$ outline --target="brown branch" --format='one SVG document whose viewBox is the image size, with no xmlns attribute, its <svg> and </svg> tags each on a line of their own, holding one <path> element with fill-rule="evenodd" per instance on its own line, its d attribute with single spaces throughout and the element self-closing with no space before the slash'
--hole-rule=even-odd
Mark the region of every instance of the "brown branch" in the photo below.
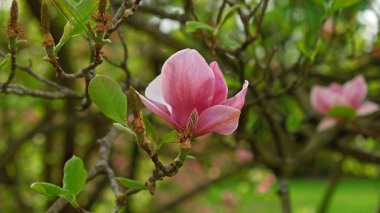
<svg viewBox="0 0 380 213">
<path fill-rule="evenodd" d="M 152 14 L 161 18 L 165 18 L 175 20 L 181 23 L 185 23 L 188 20 L 186 16 L 182 14 L 174 13 L 169 13 L 161 9 L 155 8 L 156 7 L 151 7 L 147 5 L 142 5 L 139 10 L 140 12 L 145 13 Z"/>
<path fill-rule="evenodd" d="M 280 175 L 279 179 L 279 183 L 280 187 L 278 193 L 279 197 L 280 195 L 282 206 L 282 212 L 285 213 L 291 213 L 291 206 L 289 189 L 289 185 L 288 180 Z"/>
<path fill-rule="evenodd" d="M 370 152 L 358 149 L 346 144 L 347 143 L 337 142 L 339 143 L 331 144 L 329 147 L 333 149 L 333 150 L 352 157 L 356 158 L 357 160 L 369 163 L 380 164 L 380 153 Z"/>
<path fill-rule="evenodd" d="M 319 132 L 314 135 L 308 140 L 306 145 L 300 150 L 296 156 L 296 161 L 294 162 L 304 163 L 312 159 L 319 150 L 323 147 L 330 143 L 335 139 L 342 133 L 342 126 L 339 125 L 332 128 Z"/>
<path fill-rule="evenodd" d="M 49 86 L 56 88 L 60 90 L 69 90 L 71 89 L 61 86 L 58 84 L 42 76 L 37 74 L 37 73 L 32 70 L 31 61 L 29 66 L 26 66 L 16 65 L 20 70 L 24 71 L 36 79 Z"/>
<path fill-rule="evenodd" d="M 132 7 L 127 9 L 127 2 L 128 1 L 124 0 L 118 10 L 112 21 L 113 26 L 106 32 L 106 34 L 105 38 L 107 38 L 115 31 L 124 23 L 136 12 L 139 7 L 141 0 L 135 0 L 132 6 L 130 6 Z"/>
<path fill-rule="evenodd" d="M 345 157 L 343 156 L 337 163 L 336 165 L 331 168 L 331 170 L 328 182 L 327 189 L 324 194 L 323 198 L 318 209 L 318 213 L 325 213 L 328 208 L 328 207 L 337 185 L 343 174 L 342 167 Z"/>
<path fill-rule="evenodd" d="M 261 11 L 261 13 L 259 17 L 257 22 L 256 31 L 254 35 L 249 35 L 240 47 L 240 48 L 235 51 L 237 52 L 242 52 L 252 43 L 256 40 L 261 32 L 261 29 L 265 14 L 269 1 L 270 0 L 263 0 Z M 252 13 L 253 14 L 257 11 L 254 9 Z M 259 4 L 261 5 L 261 1 Z M 248 20 L 247 25 L 249 22 Z M 245 32 L 248 33 L 248 31 Z"/>
<path fill-rule="evenodd" d="M 53 58 L 47 57 L 44 59 L 51 63 L 54 68 L 56 72 L 57 77 L 63 79 L 67 80 L 72 79 L 81 78 L 85 77 L 88 73 L 102 63 L 102 61 L 100 60 L 95 60 L 92 62 L 91 62 L 89 66 L 82 68 L 78 71 L 75 73 L 66 73 L 63 68 L 59 65 L 59 62 L 57 57 Z"/>
<path fill-rule="evenodd" d="M 59 92 L 49 92 L 45 91 L 26 88 L 24 86 L 16 84 L 9 84 L 4 92 L 3 90 L 4 93 L 20 95 L 21 96 L 30 96 L 43 98 L 48 99 L 80 99 L 84 97 L 84 95 L 70 91 L 71 90 Z M 1 86 L 5 85 L 2 83 L 0 83 L 0 87 Z"/>
</svg>

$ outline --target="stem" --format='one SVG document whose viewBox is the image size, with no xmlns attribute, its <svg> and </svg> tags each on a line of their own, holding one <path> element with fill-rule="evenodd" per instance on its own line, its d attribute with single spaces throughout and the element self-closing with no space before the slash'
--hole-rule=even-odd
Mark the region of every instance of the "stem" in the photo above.
<svg viewBox="0 0 380 213">
<path fill-rule="evenodd" d="M 323 213 L 327 211 L 331 200 L 331 199 L 333 196 L 337 185 L 342 176 L 343 172 L 341 168 L 345 158 L 343 156 L 332 169 L 330 175 L 328 182 L 327 189 L 325 192 L 319 207 L 318 209 L 318 213 Z"/>
<path fill-rule="evenodd" d="M 289 192 L 289 187 L 287 179 L 284 177 L 280 176 L 279 178 L 280 184 L 280 188 L 278 192 L 279 195 L 281 200 L 282 208 L 282 212 L 285 213 L 291 213 L 291 206 Z"/>
<path fill-rule="evenodd" d="M 177 160 L 181 161 L 183 163 L 185 161 L 190 150 L 191 149 L 185 148 L 180 148 L 179 154 L 178 155 L 176 159 Z"/>
</svg>

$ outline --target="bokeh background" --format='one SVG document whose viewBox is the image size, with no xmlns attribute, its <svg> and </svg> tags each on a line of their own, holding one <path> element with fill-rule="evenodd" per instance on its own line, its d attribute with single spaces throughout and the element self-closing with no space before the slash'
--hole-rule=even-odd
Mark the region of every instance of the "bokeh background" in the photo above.
<svg viewBox="0 0 380 213">
<path fill-rule="evenodd" d="M 143 0 L 140 7 L 119 30 L 111 35 L 111 43 L 103 48 L 104 62 L 96 68 L 96 73 L 108 76 L 122 85 L 133 85 L 142 93 L 150 81 L 158 75 L 165 60 L 176 51 L 186 48 L 197 49 L 209 62 L 217 60 L 224 74 L 230 91 L 229 98 L 239 90 L 245 78 L 251 82 L 238 130 L 230 137 L 213 134 L 194 139 L 191 154 L 196 159 L 187 161 L 177 176 L 159 182 L 155 197 L 144 191 L 130 198 L 123 212 L 227 212 L 281 212 L 282 208 L 278 192 L 282 183 L 288 183 L 292 212 L 299 213 L 327 212 L 334 213 L 376 213 L 380 211 L 380 113 L 376 113 L 327 132 L 317 132 L 316 127 L 321 118 L 312 108 L 309 99 L 310 89 L 314 84 L 327 85 L 333 82 L 344 83 L 360 73 L 366 78 L 369 90 L 367 99 L 380 103 L 380 51 L 379 28 L 380 0 L 347 1 L 354 4 L 331 12 L 333 1 L 323 0 L 242 0 L 238 1 L 174 0 Z M 38 194 L 30 189 L 30 184 L 39 180 L 61 185 L 63 165 L 74 154 L 83 159 L 87 168 L 93 166 L 98 154 L 97 139 L 103 137 L 112 126 L 112 121 L 104 116 L 95 105 L 83 111 L 81 99 L 49 99 L 0 93 L 0 212 L 44 212 L 55 199 Z M 43 37 L 39 21 L 40 0 L 18 0 L 20 9 L 19 18 L 26 41 L 18 46 L 17 64 L 32 68 L 35 73 L 82 94 L 86 85 L 84 79 L 64 80 L 56 78 L 52 66 L 43 60 L 45 54 L 42 44 Z M 148 178 L 154 168 L 150 160 L 127 135 L 121 134 L 113 143 L 110 163 L 116 174 L 143 182 Z M 80 206 L 92 212 L 109 212 L 116 204 L 106 176 L 100 175 L 88 184 L 79 197 Z M 67 72 L 71 73 L 89 64 L 90 52 L 85 36 L 80 35 L 69 40 L 59 54 L 61 64 Z M 9 50 L 5 32 L 11 0 L 0 0 L 0 20 L 1 30 L 0 43 L 1 61 Z M 141 106 L 155 128 L 155 134 L 148 134 L 152 142 L 158 144 L 171 129 L 164 121 Z M 21 69 L 17 69 L 14 84 L 43 91 L 54 91 Z M 66 21 L 57 9 L 48 1 L 51 14 L 52 34 L 58 42 Z M 231 11 L 216 36 L 207 29 L 189 29 L 187 21 L 197 21 L 215 28 L 234 5 L 240 5 Z M 178 144 L 169 143 L 160 148 L 159 155 L 164 162 L 170 162 L 176 155 Z M 313 149 L 308 160 L 296 158 L 298 153 L 315 140 L 323 144 Z M 121 0 L 112 0 L 108 12 L 112 15 L 121 4 Z M 0 70 L 0 82 L 4 82 L 9 74 L 9 67 L 3 66 Z M 72 207 L 68 206 L 61 212 L 76 212 Z M 279 153 L 279 149 L 285 149 L 286 158 Z M 329 203 L 325 209 L 323 203 Z"/>
</svg>

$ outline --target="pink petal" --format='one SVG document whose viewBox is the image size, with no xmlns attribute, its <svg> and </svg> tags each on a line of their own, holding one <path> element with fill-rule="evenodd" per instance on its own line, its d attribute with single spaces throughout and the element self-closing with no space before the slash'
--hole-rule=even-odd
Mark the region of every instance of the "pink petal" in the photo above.
<svg viewBox="0 0 380 213">
<path fill-rule="evenodd" d="M 168 105 L 164 99 L 162 89 L 162 75 L 158 75 L 147 87 L 145 91 L 145 96 L 150 100 L 157 106 L 162 110 L 168 113 L 166 114 L 172 114 L 167 112 L 172 112 L 171 111 L 171 107 L 169 104 Z M 162 105 L 166 106 L 164 107 L 160 106 Z"/>
<path fill-rule="evenodd" d="M 237 128 L 240 114 L 240 110 L 228 106 L 220 105 L 215 105 L 205 110 L 200 114 L 197 126 L 195 135 L 198 136 L 213 132 L 221 134 L 226 135 L 233 133 Z"/>
<path fill-rule="evenodd" d="M 318 131 L 322 131 L 331 127 L 335 125 L 340 122 L 337 119 L 333 118 L 324 118 L 319 124 L 317 128 Z"/>
<path fill-rule="evenodd" d="M 226 100 L 228 92 L 228 89 L 223 74 L 218 65 L 217 62 L 212 62 L 210 65 L 210 66 L 214 73 L 215 79 L 215 89 L 213 97 L 213 101 L 212 101 L 211 105 L 216 105 Z"/>
<path fill-rule="evenodd" d="M 337 94 L 343 94 L 343 89 L 341 85 L 337 83 L 333 82 L 335 83 L 331 83 L 329 86 L 330 91 L 331 91 Z"/>
<path fill-rule="evenodd" d="M 146 98 L 140 94 L 138 94 L 141 100 L 146 107 L 151 111 L 157 115 L 164 119 L 174 128 L 178 130 L 182 130 L 181 126 L 174 120 L 171 118 L 170 113 L 166 107 L 166 106 L 150 100 Z"/>
<path fill-rule="evenodd" d="M 363 76 L 359 75 L 352 80 L 346 83 L 343 88 L 344 92 L 344 95 L 346 99 L 351 106 L 355 108 L 359 107 L 362 101 L 363 101 L 367 94 L 367 85 Z"/>
<path fill-rule="evenodd" d="M 328 89 L 318 86 L 313 86 L 311 90 L 311 103 L 314 109 L 318 112 L 322 114 L 323 114 L 327 113 L 329 109 L 333 106 L 336 95 L 334 94 Z"/>
<path fill-rule="evenodd" d="M 362 116 L 368 115 L 374 112 L 379 110 L 379 105 L 375 103 L 368 101 L 365 102 L 358 108 L 356 112 L 357 112 L 357 115 Z"/>
<path fill-rule="evenodd" d="M 162 70 L 162 81 L 166 83 L 162 84 L 164 100 L 172 107 L 172 118 L 182 127 L 186 127 L 191 112 L 195 109 L 199 112 L 201 112 L 205 109 L 210 106 L 213 98 L 215 83 L 215 78 L 213 72 L 202 56 L 197 51 L 190 49 L 186 49 L 178 52 L 171 56 L 164 64 Z"/>
<path fill-rule="evenodd" d="M 228 99 L 221 104 L 232 107 L 236 109 L 241 110 L 244 105 L 245 101 L 245 99 L 249 83 L 248 81 L 245 81 L 243 85 L 242 90 L 233 97 L 229 99 Z"/>
</svg>

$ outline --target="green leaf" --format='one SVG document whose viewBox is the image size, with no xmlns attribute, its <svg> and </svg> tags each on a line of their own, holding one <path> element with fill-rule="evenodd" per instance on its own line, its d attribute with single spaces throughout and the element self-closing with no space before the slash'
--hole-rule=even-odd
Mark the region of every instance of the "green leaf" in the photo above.
<svg viewBox="0 0 380 213">
<path fill-rule="evenodd" d="M 174 130 L 172 131 L 166 135 L 165 135 L 161 141 L 163 143 L 168 143 L 175 142 L 177 140 L 178 134 L 176 130 Z"/>
<path fill-rule="evenodd" d="M 332 108 L 331 108 L 328 113 L 328 116 L 341 118 L 348 119 L 352 118 L 356 116 L 356 111 L 352 107 L 346 106 L 337 106 Z"/>
<path fill-rule="evenodd" d="M 191 155 L 187 155 L 186 158 L 188 160 L 196 160 L 196 157 Z"/>
<path fill-rule="evenodd" d="M 11 59 L 11 55 L 9 52 L 3 59 L 0 63 L 0 71 L 6 69 L 8 69 L 6 68 L 10 65 Z"/>
<path fill-rule="evenodd" d="M 75 27 L 73 21 L 68 21 L 64 27 L 64 29 L 62 37 L 61 37 L 59 42 L 56 46 L 54 50 L 55 54 L 57 54 L 66 42 L 71 38 L 81 33 L 81 31 L 78 31 L 78 27 Z"/>
<path fill-rule="evenodd" d="M 66 19 L 68 21 L 70 21 L 72 19 L 76 20 L 78 22 L 82 21 L 81 20 L 81 16 L 79 12 L 70 2 L 71 1 L 63 0 L 51 0 L 57 8 L 63 15 Z"/>
<path fill-rule="evenodd" d="M 79 12 L 82 18 L 82 20 L 85 24 L 91 17 L 91 14 L 94 13 L 97 8 L 99 1 L 100 0 L 81 0 L 76 6 L 76 8 Z"/>
<path fill-rule="evenodd" d="M 114 123 L 113 126 L 125 133 L 133 136 L 136 137 L 136 136 L 135 132 L 128 127 L 118 123 Z"/>
<path fill-rule="evenodd" d="M 194 32 L 199 29 L 205 30 L 211 32 L 215 29 L 214 28 L 207 24 L 201 22 L 195 21 L 187 21 L 186 24 L 186 31 L 189 32 Z"/>
<path fill-rule="evenodd" d="M 291 132 L 296 132 L 301 124 L 303 120 L 303 118 L 302 114 L 293 112 L 287 117 L 286 124 L 286 128 Z"/>
<path fill-rule="evenodd" d="M 117 177 L 116 179 L 124 186 L 131 189 L 135 189 L 144 190 L 148 188 L 143 184 L 134 180 L 129 179 L 121 177 Z"/>
<path fill-rule="evenodd" d="M 68 191 L 60 187 L 50 183 L 42 182 L 35 182 L 37 183 L 33 183 L 30 187 L 35 191 L 39 193 L 43 194 L 47 196 L 59 196 L 63 197 L 68 198 L 71 196 L 71 193 Z"/>
<path fill-rule="evenodd" d="M 223 36 L 221 40 L 221 43 L 226 46 L 232 49 L 236 49 L 236 48 L 240 47 L 240 43 L 237 41 L 228 36 Z"/>
<path fill-rule="evenodd" d="M 86 23 L 91 20 L 91 14 L 95 12 L 98 4 L 98 0 L 83 0 L 78 3 L 74 0 L 70 0 L 65 3 L 65 1 L 62 2 L 58 0 L 52 0 L 54 3 L 57 2 L 56 6 L 62 13 L 68 21 L 64 28 L 64 32 L 60 40 L 55 49 L 55 53 L 57 54 L 64 44 L 71 38 L 89 30 L 85 27 Z"/>
<path fill-rule="evenodd" d="M 300 51 L 311 60 L 312 60 L 312 54 L 310 48 L 306 46 L 307 45 L 303 42 L 305 41 L 300 40 L 299 42 L 298 40 L 297 46 Z"/>
<path fill-rule="evenodd" d="M 176 130 L 173 130 L 162 138 L 161 142 L 157 148 L 156 151 L 159 151 L 164 144 L 174 142 L 178 139 L 178 134 Z"/>
<path fill-rule="evenodd" d="M 241 7 L 239 6 L 241 5 L 236 5 L 232 7 L 225 13 L 220 22 L 213 31 L 213 37 L 217 38 L 220 32 L 221 27 L 225 24 L 228 19 L 234 15 L 234 12 Z"/>
<path fill-rule="evenodd" d="M 149 120 L 147 116 L 145 114 L 141 113 L 141 116 L 146 128 L 147 132 L 147 133 L 152 139 L 156 141 L 158 140 L 157 136 L 157 132 L 156 132 L 155 128 Z"/>
<path fill-rule="evenodd" d="M 33 183 L 30 187 L 35 191 L 41 194 L 48 196 L 57 196 L 62 197 L 68 200 L 74 207 L 78 207 L 79 205 L 77 202 L 75 195 L 70 192 L 67 190 L 50 183 L 42 182 L 35 182 L 37 183 Z"/>
<path fill-rule="evenodd" d="M 67 0 L 73 5 L 77 5 L 78 4 L 80 0 Z"/>
<path fill-rule="evenodd" d="M 348 7 L 349 7 L 360 2 L 362 0 L 334 0 L 332 4 L 332 7 L 331 8 L 333 12 L 338 10 L 341 9 Z"/>
<path fill-rule="evenodd" d="M 126 121 L 125 119 L 127 111 L 127 101 L 126 97 L 122 91 L 120 86 L 115 82 L 107 77 L 99 75 L 92 79 L 89 85 L 88 91 L 91 99 L 99 108 L 101 112 L 111 119 L 117 122 L 125 125 Z"/>
<path fill-rule="evenodd" d="M 242 6 L 239 5 L 235 5 L 228 10 L 227 11 L 222 18 L 218 26 L 219 27 L 223 26 L 228 19 L 232 17 L 237 10 Z"/>
<path fill-rule="evenodd" d="M 75 156 L 72 157 L 72 158 L 67 161 L 64 167 L 63 188 L 70 192 L 75 196 L 79 194 L 83 189 L 86 183 L 87 173 L 84 166 L 83 161 L 79 158 Z"/>
</svg>

